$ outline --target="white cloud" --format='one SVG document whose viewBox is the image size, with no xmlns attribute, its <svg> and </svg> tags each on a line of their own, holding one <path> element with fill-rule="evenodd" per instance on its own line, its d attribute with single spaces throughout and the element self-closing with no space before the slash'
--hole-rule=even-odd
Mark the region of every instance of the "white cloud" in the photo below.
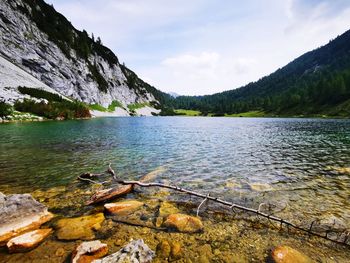
<svg viewBox="0 0 350 263">
<path fill-rule="evenodd" d="M 148 80 L 152 85 L 165 91 L 172 91 L 182 94 L 208 94 L 239 87 L 273 72 L 304 53 L 322 45 L 349 29 L 350 21 L 350 2 L 346 0 L 256 0 L 238 1 L 224 0 L 219 2 L 210 0 L 176 0 L 172 1 L 150 0 L 47 0 L 72 21 L 73 25 L 101 37 L 104 44 L 111 48 L 122 61 L 140 76 Z"/>
</svg>

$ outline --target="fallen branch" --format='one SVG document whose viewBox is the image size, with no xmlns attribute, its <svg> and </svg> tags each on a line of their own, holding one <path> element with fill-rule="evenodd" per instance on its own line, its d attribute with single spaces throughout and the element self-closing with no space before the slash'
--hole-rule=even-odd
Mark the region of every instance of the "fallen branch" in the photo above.
<svg viewBox="0 0 350 263">
<path fill-rule="evenodd" d="M 203 199 L 203 200 L 197 209 L 197 216 L 198 216 L 200 207 L 207 201 L 212 201 L 228 207 L 235 212 L 235 209 L 250 213 L 266 218 L 271 221 L 279 222 L 281 230 L 283 225 L 287 226 L 288 232 L 290 228 L 292 228 L 301 232 L 306 233 L 313 236 L 319 237 L 324 239 L 338 244 L 350 246 L 348 241 L 350 234 L 348 231 L 343 232 L 337 239 L 333 239 L 328 236 L 328 230 L 324 235 L 311 230 L 315 221 L 312 222 L 309 228 L 305 228 L 283 219 L 270 214 L 265 213 L 260 211 L 262 203 L 257 210 L 252 208 L 247 207 L 230 202 L 224 200 L 219 198 L 206 195 L 189 190 L 179 187 L 165 184 L 157 183 L 147 183 L 140 181 L 130 181 L 117 179 L 116 174 L 109 163 L 109 167 L 106 172 L 112 175 L 116 183 L 121 184 L 125 186 L 129 186 L 123 194 L 127 193 L 133 190 L 135 185 L 142 187 L 155 187 L 164 188 L 188 194 L 191 196 L 195 196 Z M 107 200 L 116 197 L 116 193 L 120 194 L 120 187 L 110 188 L 112 189 L 103 190 L 94 195 L 90 200 L 89 204 L 91 204 Z M 344 236 L 342 240 L 340 239 Z"/>
</svg>

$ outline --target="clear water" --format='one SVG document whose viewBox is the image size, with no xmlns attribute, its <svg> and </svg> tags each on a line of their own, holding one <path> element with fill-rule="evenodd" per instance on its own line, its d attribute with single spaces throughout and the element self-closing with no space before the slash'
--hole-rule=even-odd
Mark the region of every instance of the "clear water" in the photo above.
<svg viewBox="0 0 350 263">
<path fill-rule="evenodd" d="M 103 171 L 110 161 L 120 177 L 127 179 L 136 179 L 160 166 L 167 169 L 157 180 L 166 180 L 184 187 L 210 193 L 247 205 L 254 206 L 267 200 L 287 203 L 291 208 L 296 208 L 305 216 L 314 216 L 330 213 L 349 223 L 350 214 L 350 174 L 338 173 L 337 168 L 350 167 L 350 120 L 241 118 L 158 117 L 160 118 L 106 118 L 78 121 L 6 124 L 0 126 L 0 189 L 5 192 L 31 192 L 38 189 L 70 184 L 80 173 L 89 171 L 96 172 Z"/>
<path fill-rule="evenodd" d="M 270 203 L 274 205 L 274 214 L 298 224 L 308 224 L 317 217 L 331 225 L 335 222 L 350 229 L 350 120 L 302 119 L 166 117 L 153 118 L 103 118 L 87 120 L 56 122 L 16 123 L 0 125 L 0 191 L 6 194 L 29 192 L 60 218 L 102 212 L 103 206 L 85 206 L 85 202 L 95 190 L 91 186 L 77 181 L 75 177 L 84 172 L 100 172 L 105 170 L 108 163 L 112 163 L 117 175 L 125 179 L 138 179 L 148 173 L 156 170 L 158 175 L 154 180 L 178 185 L 186 188 L 213 195 L 257 209 L 260 203 Z M 283 231 L 277 231 L 267 226 L 259 226 L 246 220 L 233 219 L 228 211 L 208 213 L 218 208 L 210 204 L 213 208 L 201 213 L 206 230 L 201 234 L 189 235 L 120 224 L 106 220 L 96 237 L 107 244 L 111 253 L 118 251 L 131 238 L 142 238 L 155 251 L 159 240 L 176 240 L 183 245 L 183 258 L 190 258 L 196 263 L 206 245 L 216 252 L 211 262 L 232 262 L 239 258 L 243 262 L 263 262 L 270 248 L 282 244 L 286 244 L 298 249 L 320 262 L 347 262 L 350 255 L 347 247 L 321 243 L 321 239 L 312 240 Z M 68 259 L 77 242 L 60 242 L 53 235 L 37 248 L 24 254 L 8 254 L 6 250 L 0 248 L 0 262 L 62 262 Z M 140 189 L 125 198 L 143 199 L 152 208 L 155 202 L 176 201 L 181 212 L 195 214 L 200 200 L 191 200 L 186 196 L 151 192 L 147 189 Z M 148 218 L 157 217 L 157 210 L 152 212 Z"/>
</svg>

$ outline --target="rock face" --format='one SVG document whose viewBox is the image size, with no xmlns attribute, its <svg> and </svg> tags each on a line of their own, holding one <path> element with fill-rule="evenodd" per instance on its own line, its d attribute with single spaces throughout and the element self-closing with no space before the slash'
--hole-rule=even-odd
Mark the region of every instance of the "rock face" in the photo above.
<svg viewBox="0 0 350 263">
<path fill-rule="evenodd" d="M 7 244 L 7 247 L 10 253 L 20 252 L 24 252 L 32 249 L 36 247 L 47 237 L 52 233 L 52 229 L 39 229 L 37 230 L 31 231 L 11 239 Z"/>
<path fill-rule="evenodd" d="M 98 240 L 94 240 L 96 241 L 84 242 L 81 244 L 74 250 L 72 254 L 72 258 L 71 262 L 74 263 L 89 263 L 96 259 L 98 259 L 104 256 L 108 253 L 108 248 L 106 244 L 102 243 Z"/>
<path fill-rule="evenodd" d="M 312 263 L 313 261 L 305 255 L 298 251 L 288 246 L 280 246 L 273 249 L 271 256 L 273 262 L 278 263 Z"/>
<path fill-rule="evenodd" d="M 203 225 L 200 219 L 198 218 L 183 214 L 172 214 L 168 216 L 166 220 L 163 224 L 163 226 L 173 229 L 175 229 L 180 232 L 192 233 L 201 232 L 203 229 Z"/>
<path fill-rule="evenodd" d="M 138 240 L 136 240 L 132 241 L 122 249 L 115 253 L 102 259 L 96 260 L 92 262 L 96 263 L 124 263 L 128 262 L 133 263 L 150 263 L 155 255 L 155 253 L 146 245 L 142 239 Z"/>
<path fill-rule="evenodd" d="M 134 200 L 127 200 L 129 201 L 125 201 L 114 203 L 109 203 L 104 205 L 104 208 L 110 213 L 116 215 L 128 215 L 132 213 L 144 205 L 144 203 Z"/>
<path fill-rule="evenodd" d="M 27 194 L 18 194 L 10 195 L 6 196 L 0 193 L 0 245 L 4 245 L 7 240 L 27 231 L 38 229 L 41 225 L 50 220 L 53 216 L 49 211 L 48 213 L 47 207 L 33 199 L 31 195 Z"/>
<path fill-rule="evenodd" d="M 93 230 L 97 230 L 101 228 L 101 223 L 105 220 L 103 213 L 97 213 L 99 214 L 79 217 L 73 218 L 68 218 L 59 220 L 56 224 L 57 230 L 56 235 L 58 239 L 63 240 L 91 240 L 95 238 L 95 235 Z"/>
<path fill-rule="evenodd" d="M 54 9 L 42 0 L 33 1 L 25 0 L 0 1 L 0 32 L 1 36 L 0 45 L 0 52 L 2 56 L 19 66 L 25 71 L 63 95 L 89 103 L 97 103 L 106 107 L 116 100 L 125 106 L 129 104 L 156 101 L 154 97 L 145 87 L 145 83 L 137 78 L 133 72 L 120 64 L 116 56 L 107 48 L 91 39 L 86 33 L 76 30 L 66 19 L 62 18 Z M 64 25 L 56 26 L 69 31 L 57 33 L 51 24 L 56 22 L 64 23 Z M 49 29 L 42 24 L 50 24 Z M 51 17 L 55 22 L 50 21 L 47 17 Z"/>
</svg>

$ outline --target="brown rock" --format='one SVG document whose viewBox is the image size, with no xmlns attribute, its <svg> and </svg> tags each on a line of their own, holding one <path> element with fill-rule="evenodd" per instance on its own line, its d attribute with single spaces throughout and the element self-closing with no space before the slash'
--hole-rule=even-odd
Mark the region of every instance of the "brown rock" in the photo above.
<svg viewBox="0 0 350 263">
<path fill-rule="evenodd" d="M 56 224 L 57 231 L 56 234 L 57 238 L 61 240 L 78 240 L 76 239 L 85 240 L 90 240 L 95 238 L 95 234 L 94 234 L 93 230 L 97 230 L 101 228 L 101 224 L 105 218 L 102 212 L 97 214 L 85 216 L 74 218 L 68 218 L 59 220 Z"/>
<path fill-rule="evenodd" d="M 97 203 L 109 200 L 126 194 L 131 192 L 133 190 L 134 186 L 132 185 L 122 185 L 124 186 L 119 186 L 114 188 L 106 189 L 98 191 L 93 195 L 87 203 L 88 205 Z"/>
<path fill-rule="evenodd" d="M 72 254 L 72 258 L 71 262 L 74 263 L 89 263 L 96 259 L 98 259 L 104 256 L 108 253 L 108 249 L 107 244 L 102 243 L 98 240 L 95 241 L 85 242 L 84 242 L 79 245 L 73 252 Z"/>
<path fill-rule="evenodd" d="M 171 250 L 171 246 L 167 240 L 163 240 L 158 244 L 156 249 L 156 253 L 159 258 L 165 259 L 170 257 Z"/>
<path fill-rule="evenodd" d="M 51 234 L 52 230 L 53 229 L 38 229 L 18 236 L 9 240 L 7 244 L 7 247 L 10 253 L 23 252 L 28 251 L 38 246 L 45 238 Z"/>
<path fill-rule="evenodd" d="M 288 246 L 279 246 L 272 250 L 271 256 L 274 263 L 312 263 L 313 261 L 305 255 L 298 251 Z"/>
<path fill-rule="evenodd" d="M 60 257 L 64 256 L 66 253 L 66 251 L 62 248 L 58 248 L 55 253 L 55 256 Z"/>
<path fill-rule="evenodd" d="M 47 207 L 40 203 L 35 200 L 31 195 L 27 194 L 18 194 L 10 195 L 6 196 L 0 193 L 0 245 L 5 245 L 8 240 L 22 233 L 33 230 L 38 229 L 40 226 L 53 218 L 53 214 L 47 211 Z"/>
<path fill-rule="evenodd" d="M 134 212 L 138 209 L 144 205 L 144 203 L 134 200 L 127 200 L 129 201 L 125 201 L 114 203 L 109 203 L 104 205 L 104 207 L 109 213 L 117 215 L 128 215 Z"/>
<path fill-rule="evenodd" d="M 173 260 L 180 259 L 182 256 L 182 251 L 181 244 L 175 241 L 171 243 L 171 251 L 170 255 L 171 259 L 175 259 Z"/>
<path fill-rule="evenodd" d="M 199 232 L 203 230 L 203 225 L 200 219 L 198 218 L 183 214 L 172 214 L 168 216 L 166 220 L 163 224 L 163 226 L 170 228 L 176 229 L 180 232 L 192 233 Z"/>
</svg>

